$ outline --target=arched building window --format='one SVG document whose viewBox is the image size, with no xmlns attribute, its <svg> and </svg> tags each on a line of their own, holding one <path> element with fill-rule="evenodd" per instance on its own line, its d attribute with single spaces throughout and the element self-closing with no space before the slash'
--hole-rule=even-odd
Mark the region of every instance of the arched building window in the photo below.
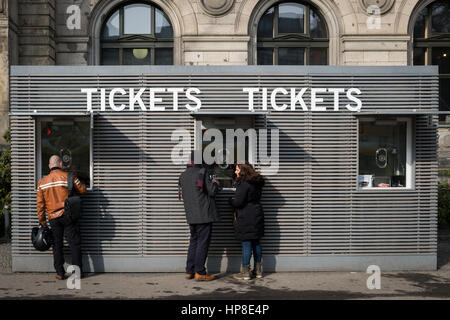
<svg viewBox="0 0 450 320">
<path fill-rule="evenodd" d="M 276 4 L 268 9 L 259 20 L 257 32 L 257 65 L 328 65 L 328 48 L 329 44 L 328 33 L 325 21 L 317 9 L 307 3 L 295 2 L 284 2 Z"/>
<path fill-rule="evenodd" d="M 101 65 L 173 65 L 173 33 L 172 26 L 168 18 L 164 12 L 156 6 L 141 2 L 132 2 L 115 8 L 109 15 L 102 27 L 100 40 L 101 56 Z"/>
<path fill-rule="evenodd" d="M 450 111 L 450 18 L 450 1 L 433 1 L 419 12 L 414 23 L 414 34 L 413 65 L 439 65 L 440 88 L 439 107 L 440 111 Z M 446 121 L 446 115 L 441 115 L 439 121 Z M 447 121 L 450 121 L 450 117 L 447 115 Z"/>
</svg>

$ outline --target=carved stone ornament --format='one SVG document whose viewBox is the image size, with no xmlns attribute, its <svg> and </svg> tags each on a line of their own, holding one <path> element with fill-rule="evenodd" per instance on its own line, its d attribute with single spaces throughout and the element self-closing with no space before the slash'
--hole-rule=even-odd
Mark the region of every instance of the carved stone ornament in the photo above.
<svg viewBox="0 0 450 320">
<path fill-rule="evenodd" d="M 204 11 L 211 15 L 216 16 L 224 15 L 226 13 L 231 9 L 234 3 L 234 0 L 200 0 L 201 5 Z"/>
<path fill-rule="evenodd" d="M 375 6 L 379 8 L 380 10 L 379 14 L 384 14 L 388 12 L 392 7 L 395 1 L 396 0 L 360 0 L 360 4 L 363 9 L 365 13 L 368 13 L 368 8 L 371 6 Z M 371 14 L 374 10 L 370 10 Z"/>
</svg>

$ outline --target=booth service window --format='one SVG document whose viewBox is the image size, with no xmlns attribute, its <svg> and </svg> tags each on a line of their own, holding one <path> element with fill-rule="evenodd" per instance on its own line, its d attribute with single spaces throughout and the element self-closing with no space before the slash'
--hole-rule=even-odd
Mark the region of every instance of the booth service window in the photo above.
<svg viewBox="0 0 450 320">
<path fill-rule="evenodd" d="M 325 22 L 318 10 L 306 3 L 287 2 L 277 4 L 266 11 L 259 21 L 257 33 L 257 65 L 328 65 L 328 45 L 329 47 L 328 33 Z"/>
<path fill-rule="evenodd" d="M 223 150 L 219 150 L 220 155 L 225 160 L 230 150 L 226 150 L 226 129 L 237 129 L 242 128 L 243 132 L 247 131 L 248 128 L 254 127 L 253 122 L 253 118 L 244 116 L 237 117 L 227 116 L 218 116 L 214 117 L 203 117 L 196 122 L 196 133 L 198 141 L 201 139 L 202 153 L 208 145 L 214 142 L 214 137 L 210 138 L 211 142 L 207 137 L 208 133 L 208 129 L 214 128 L 220 131 L 222 135 Z M 243 158 L 252 164 L 253 161 L 252 149 L 253 151 L 255 143 L 250 135 L 245 135 L 245 138 L 234 136 L 233 140 L 234 152 L 234 160 L 230 163 L 225 162 L 209 165 L 207 170 L 209 177 L 218 180 L 222 187 L 226 189 L 234 188 L 235 176 L 235 170 L 238 158 L 238 149 L 245 150 L 245 154 L 239 155 L 239 159 Z M 219 156 L 219 154 L 212 153 L 212 157 Z"/>
<path fill-rule="evenodd" d="M 89 189 L 91 186 L 91 134 L 90 118 L 86 117 L 65 117 L 61 118 L 55 117 L 37 118 L 38 136 L 37 160 L 38 168 L 38 180 L 51 172 L 48 166 L 49 158 L 53 155 L 59 155 L 63 162 L 63 170 L 74 172 L 79 178 Z"/>
<path fill-rule="evenodd" d="M 132 3 L 121 7 L 112 12 L 103 27 L 101 37 L 101 64 L 106 65 L 173 65 L 173 32 L 171 24 L 165 13 L 160 9 L 154 6 L 144 3 Z"/>
<path fill-rule="evenodd" d="M 359 166 L 358 185 L 360 189 L 383 188 L 411 188 L 412 162 L 411 119 L 398 117 L 396 118 L 361 118 L 359 122 Z"/>
<path fill-rule="evenodd" d="M 414 65 L 439 65 L 439 110 L 450 112 L 450 19 L 450 1 L 446 1 L 437 1 L 432 3 L 426 7 L 419 13 L 414 26 Z M 450 123 L 450 115 L 440 115 L 439 121 Z"/>
</svg>

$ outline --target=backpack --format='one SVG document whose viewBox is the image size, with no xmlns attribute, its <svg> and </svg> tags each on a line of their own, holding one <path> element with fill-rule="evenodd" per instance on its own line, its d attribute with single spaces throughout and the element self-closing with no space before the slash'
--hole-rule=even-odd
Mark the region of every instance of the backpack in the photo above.
<svg viewBox="0 0 450 320">
<path fill-rule="evenodd" d="M 77 195 L 73 195 L 73 181 L 74 177 L 72 172 L 68 172 L 68 197 L 65 201 L 64 206 L 64 213 L 69 221 L 69 222 L 74 223 L 78 221 L 82 216 L 82 202 L 80 196 Z"/>
</svg>

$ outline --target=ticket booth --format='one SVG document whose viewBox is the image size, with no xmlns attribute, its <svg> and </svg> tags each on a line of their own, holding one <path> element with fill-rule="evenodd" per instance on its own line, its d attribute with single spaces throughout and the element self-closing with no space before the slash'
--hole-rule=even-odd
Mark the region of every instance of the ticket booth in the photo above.
<svg viewBox="0 0 450 320">
<path fill-rule="evenodd" d="M 438 71 L 436 67 L 241 66 L 237 67 L 196 66 L 12 66 L 10 78 L 12 153 L 12 253 L 14 271 L 53 271 L 52 252 L 38 252 L 31 246 L 30 229 L 37 224 L 36 207 L 36 190 L 39 179 L 48 173 L 47 161 L 51 154 L 60 154 L 66 170 L 75 170 L 90 190 L 83 197 L 84 216 L 81 223 L 82 243 L 86 271 L 105 272 L 184 272 L 189 235 L 182 202 L 178 201 L 178 177 L 185 167 L 184 163 L 173 163 L 172 151 L 181 144 L 176 129 L 186 133 L 189 148 L 206 148 L 210 142 L 203 138 L 211 127 L 225 134 L 227 129 L 255 130 L 257 136 L 247 135 L 243 141 L 246 160 L 267 173 L 262 202 L 265 213 L 265 235 L 262 240 L 265 271 L 347 270 L 364 272 L 369 265 L 377 265 L 383 270 L 435 270 L 437 263 L 437 173 Z M 233 162 L 222 166 L 210 167 L 208 173 L 221 181 L 225 189 L 216 198 L 222 220 L 214 225 L 207 267 L 210 272 L 239 270 L 241 244 L 234 238 L 231 209 L 226 201 L 233 193 Z M 260 132 L 267 132 L 267 157 L 278 154 L 277 170 L 270 172 L 262 161 Z M 134 98 L 143 87 L 142 105 Z M 193 106 L 200 101 L 202 107 L 191 111 L 186 105 Z"/>
</svg>

